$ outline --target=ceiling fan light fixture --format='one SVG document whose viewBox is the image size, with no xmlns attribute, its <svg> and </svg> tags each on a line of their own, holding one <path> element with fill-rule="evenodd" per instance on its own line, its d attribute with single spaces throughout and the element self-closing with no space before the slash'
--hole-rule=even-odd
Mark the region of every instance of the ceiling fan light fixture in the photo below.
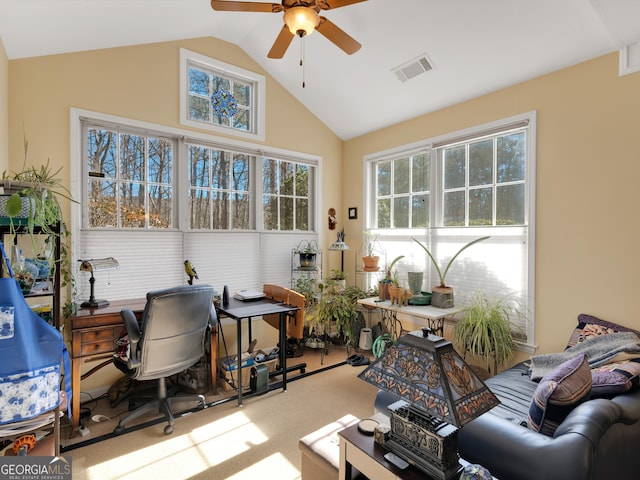
<svg viewBox="0 0 640 480">
<path fill-rule="evenodd" d="M 319 24 L 320 20 L 320 16 L 314 9 L 303 6 L 298 6 L 287 9 L 284 13 L 284 22 L 287 26 L 292 34 L 302 37 L 311 34 Z"/>
</svg>

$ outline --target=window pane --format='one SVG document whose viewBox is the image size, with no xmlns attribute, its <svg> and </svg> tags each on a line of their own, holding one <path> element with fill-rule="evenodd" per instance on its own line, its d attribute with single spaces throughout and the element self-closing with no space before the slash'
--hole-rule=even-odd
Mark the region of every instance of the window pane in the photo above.
<svg viewBox="0 0 640 480">
<path fill-rule="evenodd" d="M 251 106 L 251 88 L 248 84 L 237 81 L 235 81 L 233 87 L 233 95 L 239 105 L 246 106 Z"/>
<path fill-rule="evenodd" d="M 149 188 L 149 228 L 170 228 L 172 225 L 172 189 L 169 187 L 150 185 Z"/>
<path fill-rule="evenodd" d="M 149 175 L 147 181 L 157 183 L 172 184 L 172 167 L 173 163 L 172 148 L 172 143 L 165 139 L 149 138 Z"/>
<path fill-rule="evenodd" d="M 462 146 L 452 147 L 444 150 L 444 188 L 447 189 L 465 187 L 465 147 L 463 144 Z"/>
<path fill-rule="evenodd" d="M 189 68 L 189 91 L 201 95 L 207 96 L 207 97 L 211 95 L 209 88 L 209 75 L 204 72 L 194 68 Z"/>
<path fill-rule="evenodd" d="M 469 226 L 486 225 L 492 225 L 493 223 L 492 215 L 493 205 L 493 188 L 483 188 L 479 189 L 474 189 L 469 192 Z"/>
<path fill-rule="evenodd" d="M 249 157 L 244 155 L 234 155 L 233 174 L 233 184 L 232 189 L 238 191 L 249 191 L 250 187 L 249 180 L 250 182 L 249 171 Z"/>
<path fill-rule="evenodd" d="M 296 169 L 296 195 L 308 197 L 309 193 L 309 166 L 301 164 L 297 164 Z"/>
<path fill-rule="evenodd" d="M 404 197 L 395 197 L 393 205 L 394 205 L 394 227 L 399 228 L 409 228 L 409 197 Z"/>
<path fill-rule="evenodd" d="M 88 166 L 88 171 L 90 174 L 98 174 L 110 178 L 116 178 L 117 170 L 117 143 L 118 137 L 116 133 L 110 131 L 95 129 L 88 129 L 88 146 L 87 150 Z"/>
<path fill-rule="evenodd" d="M 301 230 L 309 230 L 309 200 L 306 198 L 296 198 L 296 229 Z"/>
<path fill-rule="evenodd" d="M 414 195 L 412 198 L 412 218 L 411 227 L 417 228 L 422 227 L 429 227 L 429 195 L 427 194 L 425 195 Z"/>
<path fill-rule="evenodd" d="M 394 195 L 409 193 L 410 169 L 410 158 L 405 158 L 403 159 L 396 160 L 393 162 L 394 166 L 394 187 L 393 191 Z"/>
<path fill-rule="evenodd" d="M 248 194 L 235 193 L 233 196 L 233 207 L 234 211 L 233 220 L 233 229 L 250 229 L 250 214 L 249 210 L 250 204 L 250 195 Z"/>
<path fill-rule="evenodd" d="M 469 186 L 493 184 L 493 140 L 489 139 L 469 144 Z"/>
<path fill-rule="evenodd" d="M 272 159 L 263 159 L 263 167 L 262 171 L 263 175 L 263 193 L 276 194 L 278 190 L 277 179 L 277 161 Z"/>
<path fill-rule="evenodd" d="M 514 185 L 499 186 L 496 190 L 497 201 L 496 212 L 496 221 L 497 225 L 524 225 L 525 221 L 525 188 L 524 184 L 516 184 Z"/>
<path fill-rule="evenodd" d="M 379 199 L 377 202 L 377 224 L 378 228 L 391 228 L 391 201 L 388 197 L 384 199 Z"/>
<path fill-rule="evenodd" d="M 286 162 L 280 162 L 280 186 L 279 193 L 282 195 L 293 195 L 294 191 L 294 167 L 292 163 Z"/>
<path fill-rule="evenodd" d="M 430 161 L 428 153 L 412 156 L 412 192 L 430 191 Z"/>
<path fill-rule="evenodd" d="M 504 136 L 497 139 L 497 179 L 498 183 L 525 180 L 525 153 L 526 145 L 524 132 Z"/>
<path fill-rule="evenodd" d="M 280 230 L 288 231 L 293 230 L 294 226 L 293 203 L 293 198 L 287 197 L 280 197 Z"/>
<path fill-rule="evenodd" d="M 190 189 L 190 229 L 208 229 L 211 227 L 210 218 L 210 214 L 209 191 L 204 189 Z"/>
<path fill-rule="evenodd" d="M 145 178 L 145 171 L 144 167 L 145 157 L 145 138 L 135 135 L 121 134 L 121 155 L 120 178 L 126 180 L 143 181 Z"/>
<path fill-rule="evenodd" d="M 189 118 L 198 121 L 205 122 L 209 122 L 210 106 L 209 108 L 210 102 L 208 98 L 189 96 Z"/>
<path fill-rule="evenodd" d="M 444 193 L 443 224 L 445 226 L 465 226 L 465 191 L 457 191 L 455 192 L 448 192 Z"/>
<path fill-rule="evenodd" d="M 210 168 L 210 148 L 195 146 L 190 146 L 188 150 L 190 167 L 189 180 L 190 185 L 196 187 L 208 187 L 210 184 L 210 176 L 209 172 Z"/>
<path fill-rule="evenodd" d="M 263 214 L 264 218 L 263 221 L 265 230 L 278 230 L 278 201 L 277 197 L 271 196 L 263 196 Z"/>
<path fill-rule="evenodd" d="M 391 162 L 383 162 L 378 164 L 376 169 L 377 183 L 377 195 L 382 196 L 391 195 Z"/>
<path fill-rule="evenodd" d="M 120 217 L 122 227 L 129 228 L 145 228 L 145 200 L 144 189 L 139 183 L 125 182 L 120 183 Z"/>
<path fill-rule="evenodd" d="M 213 192 L 212 195 L 213 220 L 212 229 L 229 230 L 229 194 L 226 192 Z"/>
<path fill-rule="evenodd" d="M 89 227 L 117 227 L 117 208 L 116 199 L 115 182 L 98 180 L 92 180 L 89 182 L 88 201 L 88 219 Z"/>
<path fill-rule="evenodd" d="M 211 152 L 213 156 L 212 161 L 212 187 L 215 189 L 229 189 L 229 183 L 230 163 L 227 157 L 231 154 L 227 152 L 216 150 Z"/>
<path fill-rule="evenodd" d="M 232 126 L 239 130 L 246 130 L 246 131 L 250 130 L 251 114 L 251 110 L 242 109 L 238 109 L 237 113 L 232 117 L 232 122 L 233 120 Z"/>
</svg>

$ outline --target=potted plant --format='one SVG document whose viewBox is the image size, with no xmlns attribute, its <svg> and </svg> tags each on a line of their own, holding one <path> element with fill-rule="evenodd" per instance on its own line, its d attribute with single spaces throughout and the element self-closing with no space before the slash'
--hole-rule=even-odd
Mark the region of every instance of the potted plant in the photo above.
<svg viewBox="0 0 640 480">
<path fill-rule="evenodd" d="M 323 284 L 319 285 L 320 292 L 315 311 L 315 318 L 318 328 L 325 336 L 330 331 L 331 323 L 335 322 L 336 331 L 341 334 L 346 345 L 350 346 L 354 345 L 355 338 L 359 332 L 356 332 L 355 323 L 358 314 L 357 301 L 353 293 L 353 287 L 341 291 L 337 282 L 328 277 Z"/>
<path fill-rule="evenodd" d="M 466 249 L 478 242 L 488 239 L 488 236 L 484 236 L 469 242 L 462 247 L 449 261 L 443 270 L 441 270 L 437 262 L 428 248 L 417 239 L 412 237 L 415 242 L 422 247 L 429 257 L 437 272 L 440 282 L 440 284 L 432 288 L 432 293 L 431 304 L 436 307 L 446 308 L 450 308 L 454 306 L 453 288 L 445 284 L 445 279 L 448 272 L 456 258 Z"/>
<path fill-rule="evenodd" d="M 34 258 L 49 260 L 43 250 L 50 250 L 52 245 L 56 245 L 59 249 L 59 262 L 50 262 L 51 271 L 49 275 L 54 276 L 55 269 L 59 269 L 61 286 L 69 285 L 73 280 L 71 270 L 68 240 L 68 233 L 62 214 L 59 199 L 63 198 L 72 201 L 71 194 L 58 177 L 61 168 L 53 172 L 48 161 L 38 167 L 27 165 L 28 153 L 28 142 L 25 137 L 24 144 L 24 159 L 21 171 L 8 173 L 4 170 L 0 183 L 4 190 L 4 211 L 1 215 L 8 219 L 11 233 L 15 233 L 17 227 L 25 228 L 32 240 Z M 37 228 L 38 233 L 47 236 L 46 241 L 39 245 L 35 238 Z M 28 207 L 28 215 L 24 217 L 25 207 Z"/>
<path fill-rule="evenodd" d="M 346 287 L 346 275 L 342 270 L 336 269 L 332 269 L 334 270 L 331 270 L 329 278 L 332 280 L 336 281 L 341 289 L 344 290 Z"/>
<path fill-rule="evenodd" d="M 300 269 L 312 270 L 316 268 L 316 256 L 320 251 L 317 244 L 315 240 L 308 241 L 302 240 L 298 245 L 294 251 L 299 255 Z"/>
<path fill-rule="evenodd" d="M 380 300 L 388 300 L 389 298 L 388 290 L 390 285 L 394 284 L 394 279 L 396 287 L 398 285 L 397 272 L 393 273 L 393 268 L 396 263 L 404 257 L 404 255 L 401 255 L 394 258 L 391 263 L 387 267 L 385 273 L 385 278 L 379 281 L 378 294 Z"/>
<path fill-rule="evenodd" d="M 379 262 L 381 250 L 377 238 L 377 234 L 365 231 L 364 233 L 364 238 L 362 248 L 363 270 L 369 272 L 379 271 Z"/>
<path fill-rule="evenodd" d="M 513 357 L 514 342 L 513 337 L 513 325 L 510 319 L 522 318 L 523 312 L 518 301 L 513 295 L 509 295 L 489 297 L 486 293 L 480 290 L 475 290 L 473 294 L 465 301 L 454 329 L 454 341 L 461 351 L 484 357 L 486 369 L 490 371 L 491 360 L 493 359 L 494 371 L 499 366 L 508 364 Z"/>
</svg>

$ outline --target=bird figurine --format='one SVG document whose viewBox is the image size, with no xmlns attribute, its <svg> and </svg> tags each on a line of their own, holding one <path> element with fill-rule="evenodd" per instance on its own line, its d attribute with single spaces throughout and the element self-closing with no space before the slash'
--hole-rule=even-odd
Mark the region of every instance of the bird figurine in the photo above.
<svg viewBox="0 0 640 480">
<path fill-rule="evenodd" d="M 189 285 L 192 285 L 193 279 L 199 279 L 198 275 L 195 269 L 192 264 L 189 260 L 185 260 L 184 262 L 185 270 L 186 274 L 190 277 L 188 281 Z"/>
</svg>

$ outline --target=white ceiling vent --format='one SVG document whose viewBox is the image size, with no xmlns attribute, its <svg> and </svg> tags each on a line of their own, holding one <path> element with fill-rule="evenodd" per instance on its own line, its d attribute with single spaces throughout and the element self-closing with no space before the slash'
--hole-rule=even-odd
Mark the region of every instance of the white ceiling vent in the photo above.
<svg viewBox="0 0 640 480">
<path fill-rule="evenodd" d="M 410 79 L 422 74 L 433 69 L 433 65 L 425 54 L 424 54 L 400 66 L 393 69 L 392 70 L 401 82 L 405 82 Z"/>
</svg>

